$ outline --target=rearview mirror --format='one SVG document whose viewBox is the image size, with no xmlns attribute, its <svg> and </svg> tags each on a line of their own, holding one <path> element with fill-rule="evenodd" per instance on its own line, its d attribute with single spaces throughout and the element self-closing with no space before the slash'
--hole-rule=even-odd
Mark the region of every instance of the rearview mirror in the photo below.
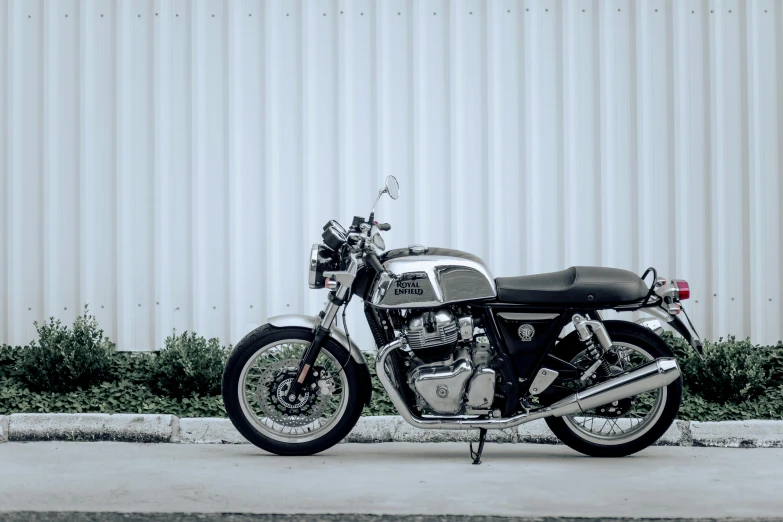
<svg viewBox="0 0 783 522">
<path fill-rule="evenodd" d="M 385 181 L 385 185 L 386 191 L 393 200 L 396 200 L 399 196 L 399 184 L 397 180 L 393 175 L 388 175 Z"/>
</svg>

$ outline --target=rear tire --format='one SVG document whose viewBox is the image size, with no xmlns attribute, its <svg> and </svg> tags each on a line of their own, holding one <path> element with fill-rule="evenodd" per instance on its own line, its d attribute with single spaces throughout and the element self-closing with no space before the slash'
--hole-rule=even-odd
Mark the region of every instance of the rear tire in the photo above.
<svg viewBox="0 0 783 522">
<path fill-rule="evenodd" d="M 311 330 L 303 328 L 277 328 L 267 324 L 256 329 L 239 342 L 231 353 L 224 371 L 222 383 L 222 396 L 228 416 L 235 427 L 249 442 L 266 451 L 280 455 L 292 456 L 309 455 L 321 452 L 335 445 L 348 435 L 357 422 L 364 405 L 364 395 L 359 366 L 345 349 L 330 337 L 324 341 L 317 363 L 325 359 L 331 362 L 333 369 L 341 381 L 341 393 L 345 394 L 336 410 L 335 418 L 323 428 L 319 428 L 313 433 L 306 432 L 300 437 L 293 433 L 286 434 L 283 429 L 277 436 L 271 426 L 275 424 L 249 403 L 247 399 L 242 400 L 242 394 L 249 395 L 246 388 L 248 366 L 254 364 L 253 358 L 261 356 L 260 352 L 277 343 L 302 341 L 301 345 L 305 346 L 313 340 L 314 335 Z M 263 419 L 269 420 L 269 426 L 264 423 Z"/>
<path fill-rule="evenodd" d="M 655 443 L 667 430 L 677 416 L 682 396 L 682 379 L 678 378 L 667 386 L 656 391 L 663 402 L 659 409 L 653 410 L 658 418 L 650 417 L 650 425 L 638 430 L 638 435 L 628 437 L 626 441 L 620 436 L 613 440 L 609 437 L 591 436 L 586 429 L 582 430 L 572 418 L 580 416 L 549 417 L 545 419 L 552 432 L 565 444 L 571 448 L 586 455 L 597 457 L 621 457 L 633 454 Z M 634 346 L 649 354 L 654 359 L 674 356 L 668 345 L 656 334 L 638 325 L 624 321 L 606 321 L 604 324 L 613 343 L 619 343 L 623 346 Z M 573 361 L 586 347 L 579 341 L 577 333 L 573 331 L 551 351 L 553 355 L 567 361 Z"/>
</svg>

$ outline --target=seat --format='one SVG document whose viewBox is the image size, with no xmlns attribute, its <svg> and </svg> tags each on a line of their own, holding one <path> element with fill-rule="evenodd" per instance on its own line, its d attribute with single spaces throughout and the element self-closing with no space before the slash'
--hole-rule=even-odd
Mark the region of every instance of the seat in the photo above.
<svg viewBox="0 0 783 522">
<path fill-rule="evenodd" d="M 613 268 L 579 266 L 556 272 L 524 276 L 496 278 L 497 295 L 500 301 L 514 303 L 580 305 L 612 305 L 636 302 L 645 299 L 649 289 L 642 279 L 633 272 Z"/>
</svg>

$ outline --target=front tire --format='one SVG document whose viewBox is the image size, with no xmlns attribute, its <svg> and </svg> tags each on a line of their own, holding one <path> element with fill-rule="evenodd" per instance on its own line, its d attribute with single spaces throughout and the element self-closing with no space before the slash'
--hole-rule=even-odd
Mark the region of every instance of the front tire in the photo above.
<svg viewBox="0 0 783 522">
<path fill-rule="evenodd" d="M 678 378 L 667 386 L 638 396 L 621 405 L 606 405 L 584 413 L 559 417 L 550 417 L 545 419 L 550 429 L 564 444 L 581 453 L 596 457 L 621 457 L 633 454 L 655 443 L 671 425 L 678 412 L 682 395 L 682 379 Z M 656 334 L 635 324 L 622 321 L 605 321 L 605 326 L 613 343 L 612 352 L 619 354 L 631 354 L 640 363 L 658 358 L 674 356 L 668 345 Z M 553 348 L 552 355 L 574 363 L 584 354 L 585 346 L 579 340 L 576 332 L 572 332 Z M 642 405 L 641 411 L 646 414 L 643 419 L 634 419 L 631 412 L 637 401 Z M 616 364 L 623 371 L 630 369 L 623 366 L 619 355 Z M 628 410 L 619 413 L 618 407 Z M 611 431 L 605 430 L 608 423 Z M 610 412 L 613 407 L 618 413 Z M 603 423 L 603 428 L 595 429 Z M 622 431 L 624 427 L 628 428 L 627 432 Z M 640 421 L 634 426 L 634 420 Z"/>
<path fill-rule="evenodd" d="M 313 341 L 314 333 L 306 328 L 277 328 L 267 324 L 256 329 L 238 343 L 229 357 L 222 379 L 222 396 L 228 416 L 239 432 L 250 442 L 263 450 L 280 455 L 295 456 L 319 453 L 335 445 L 348 435 L 358 421 L 364 402 L 360 369 L 348 352 L 331 338 L 326 339 L 313 369 L 319 367 L 328 380 L 321 379 L 317 387 L 303 391 L 295 403 L 286 402 L 286 393 L 304 349 Z"/>
</svg>

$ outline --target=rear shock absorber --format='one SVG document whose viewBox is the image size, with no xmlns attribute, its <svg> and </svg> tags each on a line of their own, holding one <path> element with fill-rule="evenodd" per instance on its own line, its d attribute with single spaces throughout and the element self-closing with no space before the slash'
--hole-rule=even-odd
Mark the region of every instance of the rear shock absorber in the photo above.
<svg viewBox="0 0 783 522">
<path fill-rule="evenodd" d="M 580 378 L 581 381 L 585 381 L 591 377 L 600 367 L 601 371 L 608 375 L 611 369 L 611 365 L 605 360 L 604 355 L 612 346 L 612 342 L 603 324 L 597 321 L 590 320 L 576 313 L 572 318 L 580 340 L 584 343 L 591 358 L 595 360 L 593 364 L 586 370 Z M 599 348 L 594 341 L 594 338 L 598 340 Z"/>
</svg>

